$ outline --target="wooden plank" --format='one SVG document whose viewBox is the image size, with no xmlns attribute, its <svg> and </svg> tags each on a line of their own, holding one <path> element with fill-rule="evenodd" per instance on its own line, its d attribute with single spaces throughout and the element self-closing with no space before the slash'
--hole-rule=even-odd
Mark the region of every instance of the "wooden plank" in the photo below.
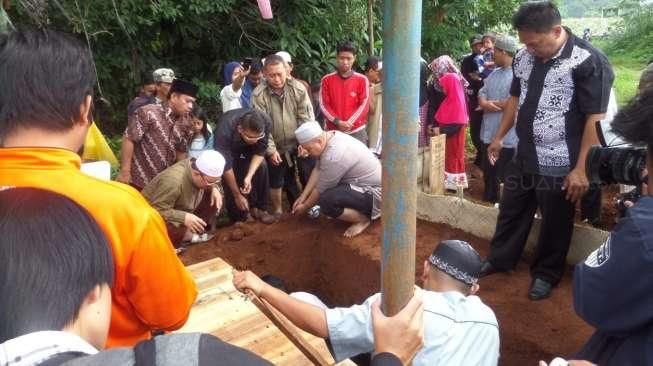
<svg viewBox="0 0 653 366">
<path fill-rule="evenodd" d="M 327 361 L 307 342 L 303 338 L 299 333 L 295 332 L 294 327 L 284 316 L 275 309 L 266 301 L 260 298 L 254 293 L 250 292 L 248 295 L 252 301 L 288 338 L 295 346 L 301 350 L 304 355 L 316 365 L 323 366 L 327 366 L 331 364 Z"/>
<path fill-rule="evenodd" d="M 446 135 L 440 133 L 439 135 L 431 137 L 430 142 L 430 163 L 429 176 L 430 194 L 443 195 L 444 193 L 444 179 L 445 175 L 444 166 L 445 155 Z"/>
<path fill-rule="evenodd" d="M 196 302 L 191 310 L 188 321 L 178 332 L 202 332 L 212 334 L 225 341 L 248 350 L 277 365 L 311 365 L 316 364 L 301 352 L 276 325 L 257 308 L 249 298 L 236 290 L 232 283 L 232 267 L 222 259 L 217 258 L 192 265 L 187 267 L 193 276 L 197 284 L 199 292 Z M 300 336 L 314 351 L 325 365 L 334 364 L 334 360 L 327 348 L 324 340 L 305 332 L 291 324 L 288 320 L 284 318 L 292 332 Z M 354 365 L 349 361 L 345 361 L 337 365 Z"/>
</svg>

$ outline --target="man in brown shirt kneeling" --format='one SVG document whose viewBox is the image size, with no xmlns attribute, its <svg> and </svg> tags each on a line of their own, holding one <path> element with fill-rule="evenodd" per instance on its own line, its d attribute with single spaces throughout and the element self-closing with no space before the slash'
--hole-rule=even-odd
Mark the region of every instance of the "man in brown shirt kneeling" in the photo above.
<svg viewBox="0 0 653 366">
<path fill-rule="evenodd" d="M 205 149 L 197 159 L 191 158 L 180 161 L 159 174 L 143 188 L 142 194 L 164 219 L 170 240 L 177 249 L 185 242 L 195 243 L 210 240 L 213 236 L 206 232 L 219 209 L 222 205 L 222 195 L 218 187 L 224 169 L 225 159 L 219 152 Z"/>
</svg>

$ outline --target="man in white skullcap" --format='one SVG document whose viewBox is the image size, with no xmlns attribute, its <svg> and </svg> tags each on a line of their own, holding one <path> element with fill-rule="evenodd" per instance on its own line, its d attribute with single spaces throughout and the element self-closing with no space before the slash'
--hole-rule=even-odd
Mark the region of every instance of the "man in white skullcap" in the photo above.
<svg viewBox="0 0 653 366">
<path fill-rule="evenodd" d="M 323 214 L 352 224 L 344 233 L 344 237 L 352 237 L 358 235 L 370 225 L 371 221 L 380 217 L 381 199 L 381 164 L 365 144 L 353 137 L 338 131 L 323 131 L 319 124 L 313 121 L 302 124 L 295 132 L 296 139 L 304 152 L 318 160 L 302 193 L 293 206 L 293 213 L 303 213 L 318 203 Z"/>
<path fill-rule="evenodd" d="M 288 73 L 292 78 L 300 82 L 305 88 L 308 93 L 311 89 L 309 84 L 306 81 L 299 78 L 294 74 L 293 75 L 294 64 L 292 60 L 291 56 L 288 52 L 284 51 L 279 51 L 274 55 L 276 55 L 282 58 L 287 67 Z"/>
<path fill-rule="evenodd" d="M 222 195 L 219 187 L 225 164 L 225 159 L 219 152 L 212 150 L 204 150 L 197 159 L 191 158 L 180 161 L 163 171 L 145 186 L 142 192 L 143 195 L 165 220 L 169 237 L 174 246 L 178 248 L 187 242 L 195 243 L 209 240 L 214 236 L 206 232 L 222 205 Z"/>
</svg>

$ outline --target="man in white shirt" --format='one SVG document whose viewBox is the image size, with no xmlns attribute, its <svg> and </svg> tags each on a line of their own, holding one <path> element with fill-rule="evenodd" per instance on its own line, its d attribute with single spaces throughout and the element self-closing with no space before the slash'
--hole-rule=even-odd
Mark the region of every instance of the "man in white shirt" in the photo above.
<svg viewBox="0 0 653 366">
<path fill-rule="evenodd" d="M 422 295 L 424 307 L 424 345 L 414 358 L 413 365 L 445 365 L 449 366 L 464 365 L 497 365 L 499 356 L 499 334 L 497 320 L 492 310 L 475 295 L 479 288 L 477 281 L 481 266 L 480 256 L 467 242 L 456 240 L 447 240 L 441 242 L 424 264 L 422 280 L 424 284 Z M 234 286 L 241 291 L 250 290 L 267 301 L 297 326 L 316 336 L 329 339 L 335 359 L 339 361 L 358 354 L 372 352 L 374 345 L 371 314 L 372 305 L 380 297 L 378 293 L 368 298 L 363 304 L 345 308 L 326 309 L 316 304 L 314 300 L 309 303 L 293 297 L 265 283 L 250 271 L 234 272 Z"/>
</svg>

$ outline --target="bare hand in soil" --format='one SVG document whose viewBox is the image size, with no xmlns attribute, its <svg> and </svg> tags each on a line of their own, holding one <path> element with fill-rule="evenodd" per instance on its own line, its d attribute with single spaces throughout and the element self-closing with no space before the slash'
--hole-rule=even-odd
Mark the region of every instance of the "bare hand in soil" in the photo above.
<svg viewBox="0 0 653 366">
<path fill-rule="evenodd" d="M 567 191 L 566 195 L 566 199 L 572 202 L 576 202 L 581 199 L 583 195 L 587 190 L 589 186 L 589 182 L 585 173 L 583 169 L 574 168 L 568 175 L 565 179 L 563 185 L 562 189 Z"/>
<path fill-rule="evenodd" d="M 233 284 L 236 289 L 244 294 L 249 289 L 259 297 L 263 288 L 266 284 L 255 274 L 249 270 L 243 271 L 239 271 L 234 269 L 232 272 L 233 278 Z"/>
<path fill-rule="evenodd" d="M 395 355 L 401 360 L 402 364 L 407 365 L 422 347 L 424 334 L 423 315 L 424 310 L 421 293 L 421 290 L 416 290 L 413 296 L 405 307 L 393 317 L 386 317 L 382 312 L 380 308 L 380 298 L 374 302 L 371 309 L 373 325 L 375 349 L 375 353 L 389 352 Z"/>
<path fill-rule="evenodd" d="M 308 211 L 309 207 L 303 203 L 300 203 L 298 199 L 293 206 L 292 213 L 293 214 L 300 214 L 300 215 L 305 213 Z"/>
<path fill-rule="evenodd" d="M 362 232 L 369 226 L 371 222 L 368 220 L 365 221 L 353 224 L 345 231 L 344 236 L 348 238 L 350 238 L 358 235 Z"/>
<path fill-rule="evenodd" d="M 236 205 L 240 211 L 249 211 L 249 204 L 247 198 L 242 195 L 243 194 L 239 194 L 235 197 L 235 201 Z"/>
<path fill-rule="evenodd" d="M 184 220 L 184 224 L 186 228 L 187 228 L 194 233 L 199 234 L 204 232 L 205 231 L 206 223 L 202 219 L 195 215 L 191 213 L 186 213 Z"/>
<path fill-rule="evenodd" d="M 211 193 L 211 197 L 210 206 L 215 207 L 218 211 L 221 209 L 223 202 L 223 198 L 218 188 L 213 187 Z"/>
</svg>

